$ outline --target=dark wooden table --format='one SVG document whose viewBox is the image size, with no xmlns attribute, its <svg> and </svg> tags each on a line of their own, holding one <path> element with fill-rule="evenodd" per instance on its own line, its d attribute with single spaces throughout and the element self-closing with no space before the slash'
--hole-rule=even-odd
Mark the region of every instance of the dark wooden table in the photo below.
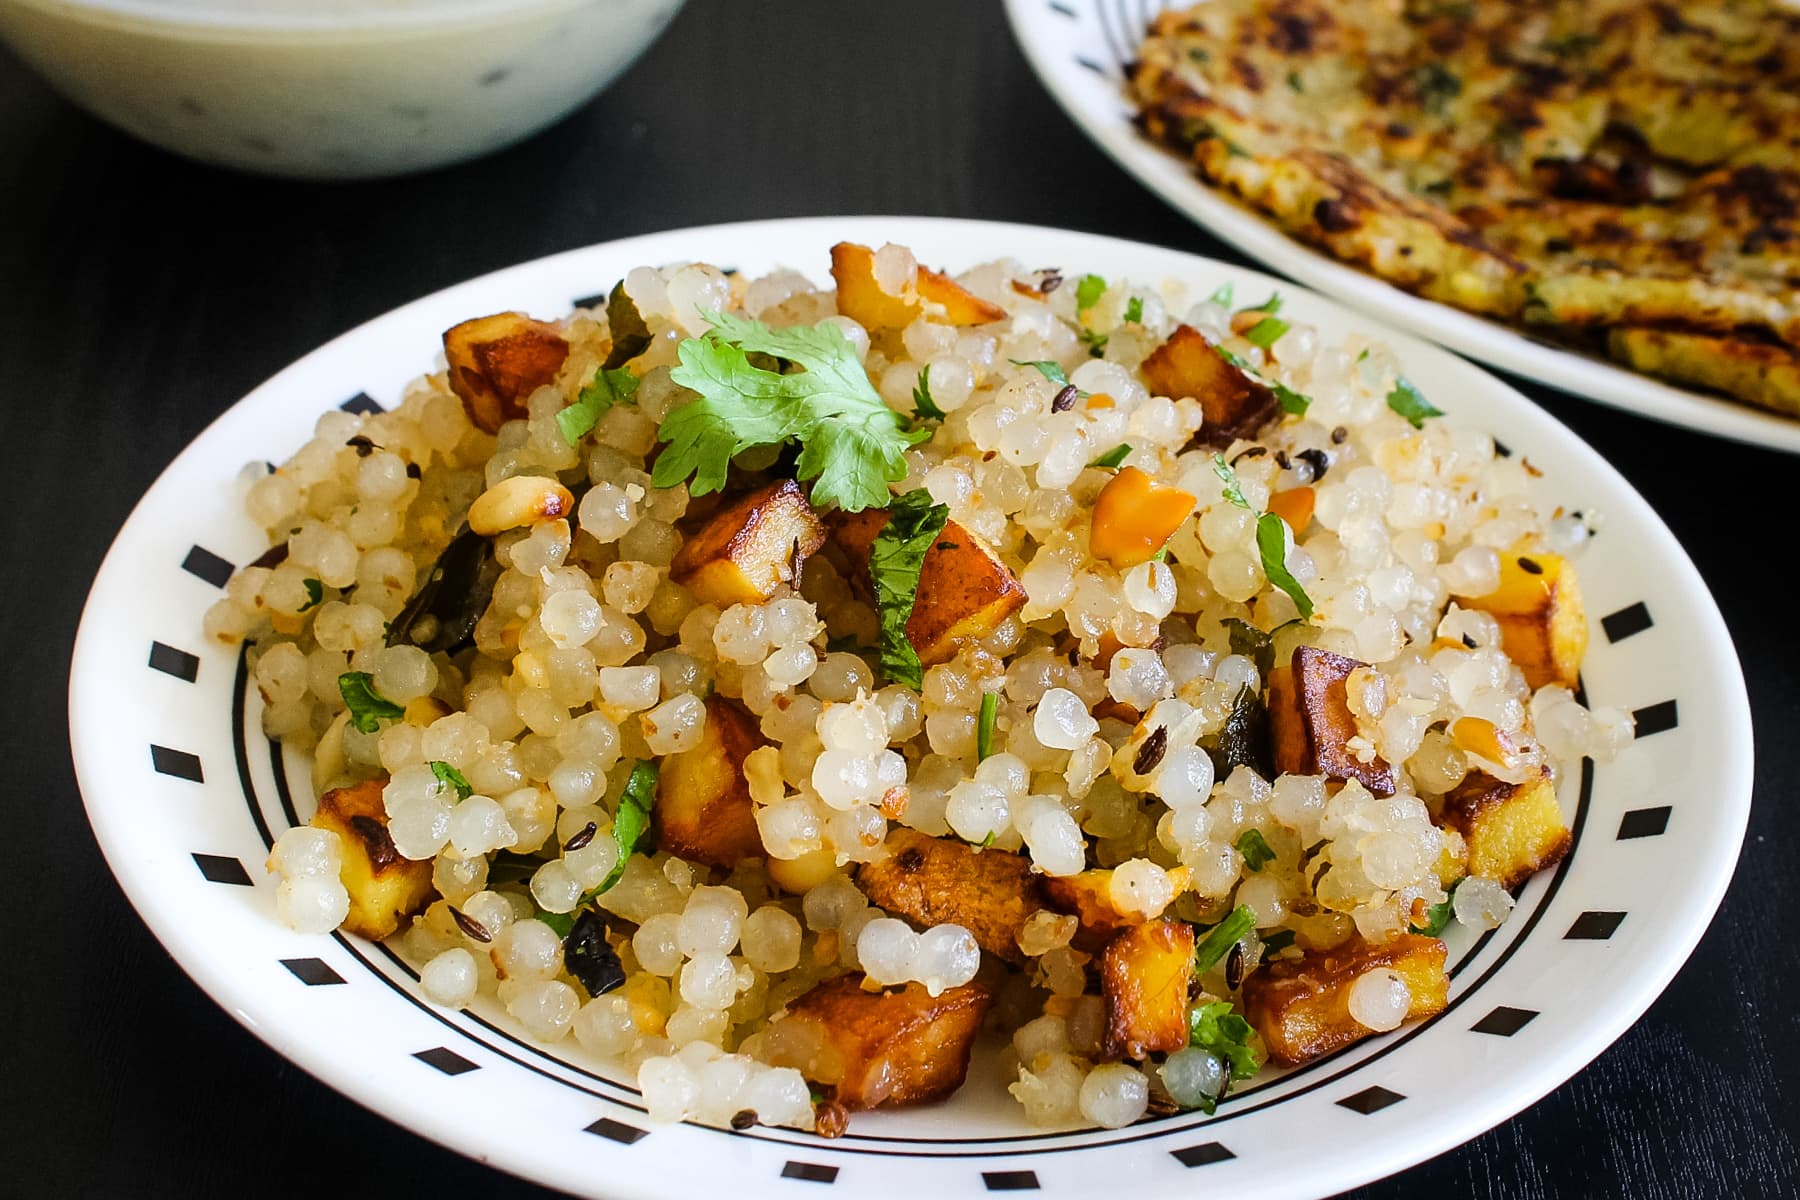
<svg viewBox="0 0 1800 1200">
<path fill-rule="evenodd" d="M 745 218 L 876 212 L 977 217 L 1069 226 L 1234 258 L 1112 166 L 1051 104 L 1015 48 L 997 5 L 955 0 L 889 5 L 693 0 L 666 37 L 610 91 L 547 133 L 488 160 L 414 179 L 337 187 L 267 181 L 200 167 L 139 145 L 71 108 L 0 50 L 0 399 L 10 420 L 0 617 L 8 653 L 0 855 L 0 1090 L 6 1150 L 0 1194 L 121 1196 L 180 1191 L 196 1200 L 293 1191 L 520 1196 L 545 1193 L 403 1133 L 293 1068 L 215 1007 L 163 953 L 113 884 L 88 829 L 70 766 L 64 717 L 68 656 L 84 593 L 118 525 L 169 459 L 210 420 L 262 379 L 331 336 L 407 300 L 478 273 L 567 248 L 648 231 Z M 1521 384 L 1606 454 L 1652 501 L 1708 577 L 1741 649 L 1759 731 L 1756 800 L 1737 880 L 1693 958 L 1647 1015 L 1592 1066 L 1529 1111 L 1471 1143 L 1356 1196 L 1728 1197 L 1800 1195 L 1800 959 L 1784 935 L 1799 904 L 1800 671 L 1788 620 L 1793 559 L 1785 524 L 1797 460 L 1702 437 Z"/>
</svg>

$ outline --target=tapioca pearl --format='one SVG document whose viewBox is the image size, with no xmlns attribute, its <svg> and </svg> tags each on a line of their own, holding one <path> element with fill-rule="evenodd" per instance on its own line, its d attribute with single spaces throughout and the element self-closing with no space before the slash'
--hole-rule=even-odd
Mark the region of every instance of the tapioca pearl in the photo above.
<svg viewBox="0 0 1800 1200">
<path fill-rule="evenodd" d="M 779 906 L 765 905 L 750 914 L 745 922 L 741 940 L 745 960 L 757 970 L 773 974 L 789 970 L 798 964 L 802 940 L 802 931 L 799 921 L 791 914 Z"/>
<path fill-rule="evenodd" d="M 1079 1093 L 1079 1105 L 1082 1116 L 1102 1128 L 1115 1129 L 1128 1125 L 1140 1118 L 1147 1110 L 1149 1098 L 1148 1080 L 1136 1069 L 1121 1062 L 1098 1065 L 1083 1081 Z"/>
<path fill-rule="evenodd" d="M 349 913 L 349 893 L 335 876 L 303 876 L 283 880 L 276 889 L 275 907 L 278 919 L 297 932 L 309 934 L 327 933 L 337 928 Z"/>
<path fill-rule="evenodd" d="M 477 993 L 480 977 L 478 966 L 474 956 L 467 950 L 459 947 L 446 950 L 433 957 L 420 972 L 421 988 L 429 999 L 440 1005 L 455 1009 L 463 1008 L 473 1001 Z"/>
<path fill-rule="evenodd" d="M 307 826 L 298 826 L 285 831 L 277 840 L 268 858 L 268 868 L 289 878 L 318 877 L 336 878 L 342 862 L 342 843 L 337 832 Z"/>
<path fill-rule="evenodd" d="M 562 967 L 563 942 L 549 925 L 534 919 L 514 920 L 493 937 L 491 955 L 497 969 L 506 979 L 535 980 L 552 978 Z"/>
<path fill-rule="evenodd" d="M 1395 971 L 1388 968 L 1378 968 L 1360 975 L 1351 986 L 1348 996 L 1348 1008 L 1353 1019 L 1367 1028 L 1379 1032 L 1391 1031 L 1404 1022 L 1410 1008 L 1412 997 L 1408 983 Z"/>
</svg>

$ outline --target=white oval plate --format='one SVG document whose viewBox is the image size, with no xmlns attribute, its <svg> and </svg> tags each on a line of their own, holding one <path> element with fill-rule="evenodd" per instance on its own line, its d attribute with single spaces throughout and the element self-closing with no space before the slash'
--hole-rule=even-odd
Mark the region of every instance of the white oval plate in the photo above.
<svg viewBox="0 0 1800 1200">
<path fill-rule="evenodd" d="M 1282 273 L 1364 311 L 1470 357 L 1558 389 L 1640 415 L 1768 448 L 1800 453 L 1800 422 L 1716 396 L 1677 387 L 1594 357 L 1532 339 L 1507 326 L 1406 292 L 1304 245 L 1256 213 L 1202 182 L 1180 158 L 1141 135 L 1132 123 L 1135 110 L 1125 95 L 1121 65 L 1132 59 L 1150 18 L 1161 9 L 1191 4 L 1191 0 L 1005 0 L 1013 31 L 1041 82 L 1086 135 L 1122 167 L 1161 198 L 1227 244 Z"/>
<path fill-rule="evenodd" d="M 1486 939 L 1453 941 L 1451 1005 L 1440 1017 L 1234 1094 L 1213 1118 L 1188 1113 L 1109 1132 L 1033 1133 L 1004 1092 L 986 1046 L 964 1090 L 943 1107 L 860 1116 L 837 1142 L 779 1128 L 735 1132 L 647 1123 L 631 1080 L 588 1059 L 572 1041 L 541 1048 L 495 1011 L 446 1012 L 421 1000 L 412 971 L 382 947 L 353 938 L 295 935 L 273 919 L 273 882 L 261 867 L 272 836 L 310 810 L 305 761 L 264 740 L 239 654 L 202 638 L 202 615 L 231 570 L 266 548 L 241 506 L 240 468 L 289 456 L 327 407 L 393 403 L 438 352 L 440 331 L 471 315 L 512 308 L 559 315 L 640 264 L 703 260 L 758 273 L 785 264 L 822 280 L 836 239 L 911 244 L 926 262 L 958 269 L 996 257 L 1154 283 L 1175 277 L 1206 293 L 1228 278 L 1247 294 L 1276 282 L 1253 271 L 1125 241 L 1025 226 L 897 218 L 773 221 L 666 233 L 582 249 L 498 272 L 417 301 L 342 336 L 278 374 L 220 417 L 168 468 L 126 523 L 95 581 L 76 642 L 69 705 L 75 764 L 94 830 L 125 892 L 176 960 L 233 1016 L 300 1067 L 399 1124 L 465 1154 L 574 1193 L 640 1197 L 821 1194 L 971 1196 L 1015 1188 L 1098 1195 L 1128 1181 L 1143 1198 L 1240 1189 L 1268 1198 L 1322 1196 L 1401 1169 L 1482 1133 L 1570 1077 L 1629 1026 L 1666 984 L 1707 926 L 1734 867 L 1751 796 L 1751 737 L 1745 690 L 1723 622 L 1695 570 L 1657 516 L 1595 452 L 1508 387 L 1460 359 L 1408 336 L 1388 332 L 1410 375 L 1455 420 L 1485 427 L 1542 469 L 1546 497 L 1607 518 L 1581 564 L 1595 630 L 1585 678 L 1593 701 L 1637 710 L 1642 737 L 1615 765 L 1570 772 L 1563 800 L 1579 835 L 1569 860 L 1526 886 L 1513 919 Z M 1379 327 L 1327 300 L 1287 287 L 1289 316 L 1317 324 L 1328 340 Z"/>
</svg>

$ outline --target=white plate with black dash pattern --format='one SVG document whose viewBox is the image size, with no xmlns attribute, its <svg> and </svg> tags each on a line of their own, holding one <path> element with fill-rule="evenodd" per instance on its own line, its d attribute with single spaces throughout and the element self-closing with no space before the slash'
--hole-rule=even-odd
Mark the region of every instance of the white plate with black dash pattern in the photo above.
<svg viewBox="0 0 1800 1200">
<path fill-rule="evenodd" d="M 1800 421 L 1641 375 L 1607 361 L 1535 339 L 1506 326 L 1409 293 L 1294 240 L 1271 222 L 1198 179 L 1188 164 L 1138 132 L 1123 75 L 1152 17 L 1164 8 L 1189 7 L 1194 0 L 1005 0 L 1013 31 L 1041 82 L 1082 131 L 1134 178 L 1219 239 L 1282 274 L 1462 354 L 1577 396 L 1655 419 L 1768 448 L 1800 453 Z"/>
<path fill-rule="evenodd" d="M 1606 518 L 1580 564 L 1594 630 L 1584 678 L 1592 702 L 1636 710 L 1639 739 L 1614 764 L 1568 771 L 1561 799 L 1577 835 L 1572 856 L 1524 886 L 1512 919 L 1482 939 L 1451 937 L 1451 1004 L 1442 1015 L 1288 1074 L 1271 1072 L 1227 1099 L 1213 1117 L 1184 1112 L 1115 1131 L 1033 1132 L 1005 1093 L 988 1044 L 962 1091 L 941 1107 L 861 1115 L 838 1141 L 783 1129 L 724 1130 L 650 1124 L 629 1075 L 588 1058 L 571 1041 L 540 1047 L 495 1009 L 447 1012 L 422 1000 L 413 971 L 382 946 L 343 936 L 297 936 L 273 917 L 274 882 L 262 866 L 273 836 L 311 811 L 306 762 L 267 741 L 239 653 L 202 639 L 202 616 L 233 568 L 266 549 L 241 507 L 243 465 L 287 458 L 326 408 L 395 404 L 405 383 L 432 363 L 442 330 L 472 315 L 511 308 L 558 315 L 641 264 L 702 260 L 758 273 L 784 264 L 822 280 L 833 241 L 911 244 L 924 261 L 959 269 L 1006 253 L 1025 264 L 1152 282 L 1179 278 L 1204 293 L 1231 279 L 1242 295 L 1264 292 L 1276 281 L 1247 269 L 1124 241 L 1032 227 L 906 218 L 821 218 L 683 230 L 577 250 L 463 283 L 365 324 L 282 371 L 217 420 L 169 467 L 126 523 L 95 581 L 75 650 L 69 701 L 74 759 L 94 830 L 123 889 L 174 957 L 223 1008 L 294 1063 L 400 1125 L 468 1155 L 571 1192 L 640 1197 L 978 1195 L 997 1190 L 1093 1195 L 1130 1185 L 1141 1198 L 1247 1193 L 1266 1198 L 1323 1196 L 1396 1171 L 1480 1134 L 1567 1080 L 1624 1031 L 1663 989 L 1707 926 L 1733 870 L 1749 808 L 1752 741 L 1745 690 L 1723 622 L 1697 573 L 1662 522 L 1601 457 L 1513 390 L 1459 358 L 1288 286 L 1288 313 L 1335 340 L 1359 330 L 1387 337 L 1420 387 L 1456 420 L 1487 429 L 1541 470 L 1546 499 Z"/>
</svg>

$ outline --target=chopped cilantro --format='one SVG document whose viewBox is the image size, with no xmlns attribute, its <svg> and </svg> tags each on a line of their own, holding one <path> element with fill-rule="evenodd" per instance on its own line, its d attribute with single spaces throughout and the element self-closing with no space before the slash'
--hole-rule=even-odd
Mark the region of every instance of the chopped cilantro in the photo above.
<svg viewBox="0 0 1800 1200">
<path fill-rule="evenodd" d="M 1129 444 L 1122 443 L 1093 460 L 1086 465 L 1091 468 L 1117 469 L 1131 453 L 1133 447 Z"/>
<path fill-rule="evenodd" d="M 1424 110 L 1443 115 L 1449 102 L 1462 93 L 1463 83 L 1459 77 L 1439 63 L 1432 62 L 1415 69 L 1412 79 L 1419 103 Z"/>
<path fill-rule="evenodd" d="M 1263 938 L 1264 960 L 1269 958 L 1293 945 L 1295 941 L 1295 931 L 1283 928 Z"/>
<path fill-rule="evenodd" d="M 1447 890 L 1446 898 L 1443 902 L 1428 907 L 1426 920 L 1423 925 L 1411 926 L 1411 932 L 1421 935 L 1435 937 L 1440 936 L 1454 916 L 1453 897 L 1462 880 L 1458 878 Z"/>
<path fill-rule="evenodd" d="M 1274 663 L 1273 635 L 1240 618 L 1227 617 L 1221 623 L 1227 631 L 1230 652 L 1251 659 L 1257 667 L 1260 675 L 1266 678 Z"/>
<path fill-rule="evenodd" d="M 302 581 L 308 597 L 308 603 L 301 607 L 298 611 L 303 613 L 321 604 L 323 599 L 323 583 L 317 578 L 307 578 Z"/>
<path fill-rule="evenodd" d="M 904 629 L 913 611 L 924 557 L 943 529 L 949 510 L 947 505 L 934 503 L 930 493 L 921 487 L 892 501 L 890 518 L 877 535 L 870 552 L 869 566 L 876 596 L 881 632 L 879 651 L 880 664 L 887 681 L 921 689 L 923 667 Z"/>
<path fill-rule="evenodd" d="M 1283 306 L 1284 302 L 1278 291 L 1272 293 L 1270 297 L 1261 304 L 1244 308 L 1238 311 L 1245 312 L 1259 312 L 1271 315 L 1278 313 Z"/>
<path fill-rule="evenodd" d="M 1059 385 L 1067 385 L 1069 381 L 1063 369 L 1058 363 L 1048 360 L 1025 361 L 1017 360 L 1010 360 L 1017 366 L 1034 368 L 1050 381 Z"/>
<path fill-rule="evenodd" d="M 1208 299 L 1210 303 L 1229 309 L 1233 302 L 1234 296 L 1234 284 L 1228 281 L 1217 288 Z"/>
<path fill-rule="evenodd" d="M 1365 347 L 1360 353 L 1355 361 L 1358 363 L 1365 361 L 1370 357 L 1371 352 L 1370 348 Z"/>
<path fill-rule="evenodd" d="M 1076 291 L 1077 310 L 1082 313 L 1093 307 L 1101 298 L 1107 287 L 1107 282 L 1103 277 L 1091 273 L 1085 275 L 1078 281 Z"/>
<path fill-rule="evenodd" d="M 761 322 L 727 313 L 705 313 L 713 328 L 705 337 L 685 340 L 677 348 L 680 362 L 670 379 L 700 396 L 665 415 L 658 436 L 666 445 L 653 466 L 653 485 L 666 488 L 691 478 L 690 490 L 697 495 L 722 490 L 732 459 L 746 449 L 798 441 L 802 447 L 794 467 L 797 479 L 812 480 L 811 501 L 853 512 L 888 503 L 891 484 L 906 476 L 905 450 L 929 437 L 929 431 L 905 429 L 905 419 L 882 400 L 842 331 L 833 322 L 774 330 Z M 750 364 L 751 353 L 782 358 L 804 369 L 787 375 Z"/>
<path fill-rule="evenodd" d="M 990 691 L 983 694 L 980 706 L 977 731 L 977 746 L 978 762 L 984 760 L 992 754 L 999 693 Z"/>
<path fill-rule="evenodd" d="M 1251 908 L 1240 904 L 1218 924 L 1211 929 L 1195 949 L 1194 969 L 1196 974 L 1203 973 L 1219 962 L 1233 946 L 1255 927 L 1255 918 Z"/>
<path fill-rule="evenodd" d="M 1189 1013 L 1189 1044 L 1216 1054 L 1228 1064 L 1233 1080 L 1251 1079 L 1260 1068 L 1249 1042 L 1253 1028 L 1246 1019 L 1235 1012 L 1230 1001 L 1216 1001 L 1195 1006 Z"/>
<path fill-rule="evenodd" d="M 1310 619 L 1314 612 L 1314 605 L 1303 588 L 1286 567 L 1288 528 L 1282 517 L 1272 513 L 1264 513 L 1259 516 L 1256 527 L 1256 541 L 1264 572 L 1270 583 L 1288 595 L 1295 605 L 1302 619 Z"/>
<path fill-rule="evenodd" d="M 855 635 L 848 634 L 829 639 L 826 647 L 827 653 L 850 652 L 854 653 L 862 650 L 859 640 Z"/>
<path fill-rule="evenodd" d="M 948 415 L 935 402 L 931 394 L 929 382 L 930 364 L 926 364 L 921 370 L 912 393 L 915 420 L 944 420 Z"/>
<path fill-rule="evenodd" d="M 614 405 L 628 401 L 638 388 L 639 378 L 623 368 L 602 368 L 596 371 L 594 378 L 582 388 L 575 403 L 556 413 L 557 426 L 570 447 L 576 447 Z"/>
<path fill-rule="evenodd" d="M 1243 358 L 1219 343 L 1212 343 L 1212 347 L 1219 356 L 1253 380 L 1270 389 L 1285 413 L 1304 417 L 1312 402 L 1310 397 L 1292 390 L 1282 383 L 1264 378 Z"/>
<path fill-rule="evenodd" d="M 535 918 L 550 927 L 560 938 L 567 939 L 571 934 L 573 930 L 574 919 L 572 913 L 556 913 L 540 910 L 535 913 Z"/>
<path fill-rule="evenodd" d="M 1291 89 L 1296 93 L 1305 94 L 1305 88 L 1303 80 L 1299 72 L 1295 71 L 1291 71 L 1286 75 L 1286 80 Z"/>
<path fill-rule="evenodd" d="M 442 785 L 449 786 L 455 790 L 459 799 L 466 799 L 473 793 L 472 786 L 464 775 L 450 763 L 439 760 L 433 760 L 428 764 L 432 772 Z"/>
<path fill-rule="evenodd" d="M 1140 297 L 1132 296 L 1127 303 L 1124 315 L 1124 320 L 1129 323 L 1141 323 L 1143 318 L 1143 302 Z"/>
<path fill-rule="evenodd" d="M 618 860 L 603 881 L 580 901 L 582 905 L 613 887 L 623 875 L 629 857 L 642 846 L 649 833 L 659 774 L 657 764 L 646 760 L 635 760 L 614 818 L 612 833 L 618 849 Z"/>
<path fill-rule="evenodd" d="M 1083 328 L 1078 330 L 1078 336 L 1082 343 L 1088 347 L 1090 357 L 1101 357 L 1109 340 L 1108 335 L 1097 333 Z"/>
<path fill-rule="evenodd" d="M 1270 316 L 1262 319 L 1244 335 L 1247 341 L 1265 350 L 1270 349 L 1291 327 L 1289 323 L 1277 317 Z"/>
<path fill-rule="evenodd" d="M 984 850 L 990 847 L 996 839 L 998 831 L 990 829 L 978 845 L 978 848 Z"/>
<path fill-rule="evenodd" d="M 609 370 L 620 367 L 649 348 L 653 337 L 634 301 L 625 290 L 624 283 L 619 281 L 609 295 L 606 309 L 609 329 L 613 343 L 602 369 Z"/>
<path fill-rule="evenodd" d="M 1215 452 L 1214 457 L 1214 472 L 1223 484 L 1223 495 L 1226 500 L 1234 505 L 1247 510 L 1255 511 L 1242 492 L 1241 485 L 1234 470 L 1221 453 Z"/>
<path fill-rule="evenodd" d="M 1258 829 L 1244 830 L 1235 843 L 1236 849 L 1243 858 L 1246 868 L 1252 872 L 1258 872 L 1276 856 Z"/>
<path fill-rule="evenodd" d="M 404 715 L 404 708 L 380 695 L 374 688 L 371 674 L 367 672 L 344 672 L 338 679 L 339 692 L 350 714 L 350 723 L 361 733 L 376 733 L 381 719 L 398 719 Z"/>
<path fill-rule="evenodd" d="M 1387 403 L 1390 409 L 1402 416 L 1416 429 L 1422 429 L 1425 419 L 1443 415 L 1442 411 L 1431 404 L 1416 386 L 1402 375 L 1387 396 Z"/>
</svg>

